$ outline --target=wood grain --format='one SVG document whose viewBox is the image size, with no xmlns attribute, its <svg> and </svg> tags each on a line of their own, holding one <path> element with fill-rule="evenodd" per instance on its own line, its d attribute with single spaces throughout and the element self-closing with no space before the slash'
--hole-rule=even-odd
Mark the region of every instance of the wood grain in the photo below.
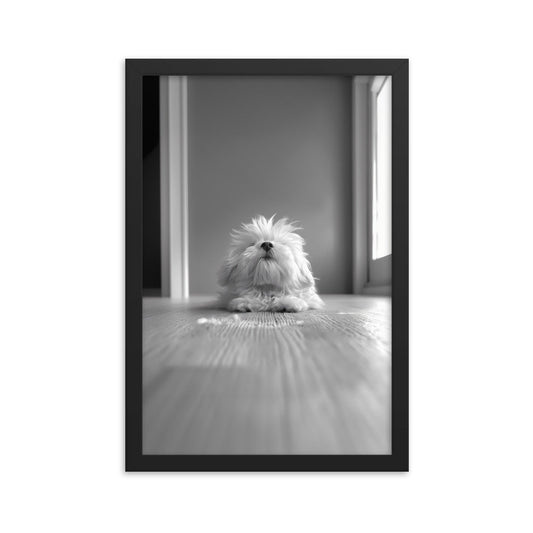
<svg viewBox="0 0 533 533">
<path fill-rule="evenodd" d="M 196 298 L 184 303 L 164 298 L 145 298 L 143 304 L 143 454 L 389 454 L 391 450 L 391 298 L 363 296 L 324 296 L 326 310 L 297 313 L 246 313 L 237 315 L 215 308 L 204 298 Z"/>
</svg>

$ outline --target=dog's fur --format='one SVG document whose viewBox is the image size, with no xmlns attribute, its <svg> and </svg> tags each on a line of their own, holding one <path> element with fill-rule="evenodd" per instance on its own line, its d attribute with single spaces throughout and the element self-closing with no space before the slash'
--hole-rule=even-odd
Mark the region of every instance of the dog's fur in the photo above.
<svg viewBox="0 0 533 533">
<path fill-rule="evenodd" d="M 295 312 L 324 307 L 324 303 L 317 294 L 313 277 L 307 255 L 303 250 L 304 240 L 296 231 L 301 229 L 284 218 L 274 223 L 274 216 L 268 219 L 260 215 L 249 223 L 242 224 L 241 228 L 232 232 L 229 252 L 219 272 L 218 282 L 225 289 L 220 296 L 222 305 L 229 310 L 242 312 L 251 311 Z M 269 251 L 261 247 L 263 243 L 271 243 L 272 247 Z"/>
</svg>

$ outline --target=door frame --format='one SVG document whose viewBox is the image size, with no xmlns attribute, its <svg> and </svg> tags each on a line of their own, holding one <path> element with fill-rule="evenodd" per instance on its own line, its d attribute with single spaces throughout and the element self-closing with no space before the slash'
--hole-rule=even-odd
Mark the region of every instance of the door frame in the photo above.
<svg viewBox="0 0 533 533">
<path fill-rule="evenodd" d="M 189 257 L 188 234 L 188 84 L 186 76 L 160 76 L 160 123 L 161 215 L 161 296 L 185 300 L 189 298 Z"/>
<path fill-rule="evenodd" d="M 373 202 L 373 177 L 376 171 L 377 152 L 376 139 L 376 101 L 377 95 L 387 76 L 378 75 L 374 76 L 357 76 L 353 78 L 353 129 L 353 141 L 352 145 L 353 155 L 353 206 L 354 210 L 353 223 L 353 294 L 384 295 L 392 295 L 392 254 L 375 260 L 372 259 Z"/>
</svg>

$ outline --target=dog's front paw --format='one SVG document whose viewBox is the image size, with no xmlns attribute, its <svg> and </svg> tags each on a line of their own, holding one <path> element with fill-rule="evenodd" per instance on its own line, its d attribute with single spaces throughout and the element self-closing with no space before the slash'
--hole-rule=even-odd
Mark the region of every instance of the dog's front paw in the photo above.
<svg viewBox="0 0 533 533">
<path fill-rule="evenodd" d="M 248 312 L 251 310 L 250 307 L 244 298 L 236 298 L 232 300 L 231 300 L 228 305 L 228 310 L 231 311 L 244 312 Z"/>
<path fill-rule="evenodd" d="M 308 309 L 308 304 L 303 300 L 299 298 L 290 296 L 285 296 L 278 299 L 275 303 L 272 310 L 279 312 L 299 312 L 304 311 Z"/>
<path fill-rule="evenodd" d="M 259 308 L 258 302 L 252 299 L 243 297 L 232 299 L 228 305 L 228 310 L 232 311 L 241 312 L 248 312 L 257 311 Z"/>
</svg>

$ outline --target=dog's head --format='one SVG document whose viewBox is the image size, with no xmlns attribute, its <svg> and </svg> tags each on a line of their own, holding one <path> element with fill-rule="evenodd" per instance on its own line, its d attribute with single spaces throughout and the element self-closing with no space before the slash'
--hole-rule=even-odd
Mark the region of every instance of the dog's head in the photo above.
<svg viewBox="0 0 533 533">
<path fill-rule="evenodd" d="M 296 231 L 302 229 L 283 218 L 274 223 L 274 215 L 270 219 L 260 216 L 248 223 L 242 224 L 241 228 L 232 231 L 229 252 L 224 263 L 219 272 L 219 285 L 245 289 L 267 287 L 290 290 L 301 289 L 314 285 L 314 279 L 311 272 L 309 263 L 303 250 L 304 240 Z"/>
</svg>

